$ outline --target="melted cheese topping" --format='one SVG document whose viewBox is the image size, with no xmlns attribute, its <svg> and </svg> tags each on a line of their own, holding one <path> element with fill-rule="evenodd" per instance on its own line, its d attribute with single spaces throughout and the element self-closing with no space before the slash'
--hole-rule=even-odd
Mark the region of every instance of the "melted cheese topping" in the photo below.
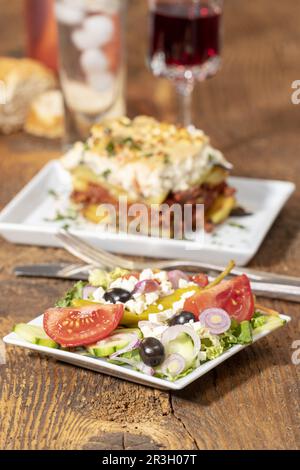
<svg viewBox="0 0 300 470">
<path fill-rule="evenodd" d="M 116 119 L 96 125 L 92 129 L 91 135 L 86 144 L 78 143 L 62 158 L 63 165 L 70 171 L 75 170 L 79 164 L 91 170 L 99 179 L 103 178 L 106 184 L 120 188 L 126 192 L 130 200 L 146 200 L 152 202 L 162 202 L 170 191 L 177 192 L 202 184 L 213 167 L 217 165 L 230 169 L 231 165 L 226 161 L 221 152 L 211 147 L 208 137 L 200 130 L 190 130 L 170 124 L 159 122 L 152 118 L 144 116 L 139 116 L 132 120 L 125 118 Z"/>
</svg>

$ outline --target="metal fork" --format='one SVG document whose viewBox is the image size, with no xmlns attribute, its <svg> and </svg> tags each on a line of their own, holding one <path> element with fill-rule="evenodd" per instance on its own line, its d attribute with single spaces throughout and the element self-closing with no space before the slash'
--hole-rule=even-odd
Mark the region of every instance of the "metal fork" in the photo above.
<svg viewBox="0 0 300 470">
<path fill-rule="evenodd" d="M 93 266 L 99 266 L 111 269 L 118 267 L 130 270 L 142 270 L 150 267 L 153 269 L 167 269 L 184 268 L 191 271 L 195 268 L 199 271 L 203 271 L 207 273 L 223 272 L 224 267 L 218 266 L 211 264 L 194 261 L 181 260 L 139 261 L 130 260 L 125 258 L 108 252 L 100 248 L 95 248 L 78 237 L 62 228 L 56 235 L 64 248 L 78 258 Z M 269 273 L 252 269 L 235 267 L 231 272 L 232 275 L 248 274 L 246 275 L 253 281 L 274 283 L 300 287 L 300 279 L 296 277 Z"/>
</svg>

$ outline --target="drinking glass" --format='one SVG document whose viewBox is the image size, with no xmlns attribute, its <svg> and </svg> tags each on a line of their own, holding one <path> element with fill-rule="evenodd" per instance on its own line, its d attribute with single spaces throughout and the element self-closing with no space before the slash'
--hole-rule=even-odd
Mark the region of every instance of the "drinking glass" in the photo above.
<svg viewBox="0 0 300 470">
<path fill-rule="evenodd" d="M 126 4 L 126 0 L 56 0 L 55 11 L 57 20 L 59 40 L 60 79 L 64 97 L 66 114 L 66 144 L 70 144 L 79 139 L 83 140 L 88 136 L 91 126 L 105 118 L 121 116 L 125 114 L 124 89 L 125 66 L 124 61 L 124 19 Z"/>
<path fill-rule="evenodd" d="M 192 126 L 191 108 L 192 104 L 192 95 L 196 81 L 203 81 L 215 74 L 220 66 L 220 35 L 223 0 L 148 0 L 149 4 L 149 64 L 154 75 L 166 77 L 174 82 L 181 103 L 181 112 L 180 121 L 186 126 Z"/>
</svg>

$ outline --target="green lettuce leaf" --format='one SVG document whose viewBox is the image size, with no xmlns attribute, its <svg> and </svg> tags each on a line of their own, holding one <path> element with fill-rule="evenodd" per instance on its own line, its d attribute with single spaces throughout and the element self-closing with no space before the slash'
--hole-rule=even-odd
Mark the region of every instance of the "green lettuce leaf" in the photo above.
<svg viewBox="0 0 300 470">
<path fill-rule="evenodd" d="M 266 322 L 267 317 L 261 313 L 257 311 L 254 315 L 252 319 L 251 320 L 251 325 L 253 329 L 263 326 Z"/>
<path fill-rule="evenodd" d="M 248 344 L 252 342 L 252 327 L 250 321 L 245 321 L 238 323 L 234 318 L 231 323 L 231 326 L 229 330 L 221 335 L 220 336 L 220 341 L 225 351 L 226 350 L 237 344 Z"/>
<path fill-rule="evenodd" d="M 221 342 L 219 337 L 215 335 L 213 335 L 207 334 L 206 336 L 201 338 L 201 351 L 205 353 L 206 357 L 206 360 L 209 360 L 214 359 L 219 356 L 224 352 L 224 347 Z"/>
<path fill-rule="evenodd" d="M 69 291 L 68 290 L 64 297 L 56 302 L 55 306 L 58 307 L 67 307 L 71 306 L 73 298 L 74 299 L 82 299 L 83 293 L 83 289 L 87 282 L 82 281 L 78 281 Z"/>
<path fill-rule="evenodd" d="M 239 326 L 240 326 L 240 331 L 237 339 L 239 344 L 247 344 L 251 343 L 253 339 L 252 336 L 252 330 L 250 321 L 242 321 Z"/>
</svg>

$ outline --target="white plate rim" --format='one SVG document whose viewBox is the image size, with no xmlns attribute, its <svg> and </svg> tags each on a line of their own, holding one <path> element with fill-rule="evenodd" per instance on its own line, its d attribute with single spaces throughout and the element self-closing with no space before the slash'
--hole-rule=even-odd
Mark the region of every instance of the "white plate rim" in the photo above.
<svg viewBox="0 0 300 470">
<path fill-rule="evenodd" d="M 135 371 L 126 367 L 109 363 L 104 359 L 96 359 L 79 355 L 75 353 L 33 344 L 21 339 L 13 332 L 2 338 L 5 344 L 21 347 L 27 349 L 33 350 L 71 364 L 76 365 L 80 364 L 81 367 L 85 368 L 116 377 L 156 388 L 167 390 L 181 390 L 204 375 L 211 370 L 245 348 L 250 346 L 261 339 L 265 337 L 282 326 L 279 326 L 278 328 L 262 332 L 253 337 L 253 342 L 247 345 L 237 345 L 232 347 L 217 358 L 207 362 L 200 366 L 185 377 L 173 382 L 168 381 L 157 377 L 147 376 L 141 372 Z M 42 314 L 29 322 L 29 324 L 33 324 L 40 323 L 43 316 Z M 293 319 L 289 316 L 280 314 L 280 318 L 286 321 L 286 325 Z M 97 370 L 96 366 L 103 369 L 103 371 Z"/>
</svg>

